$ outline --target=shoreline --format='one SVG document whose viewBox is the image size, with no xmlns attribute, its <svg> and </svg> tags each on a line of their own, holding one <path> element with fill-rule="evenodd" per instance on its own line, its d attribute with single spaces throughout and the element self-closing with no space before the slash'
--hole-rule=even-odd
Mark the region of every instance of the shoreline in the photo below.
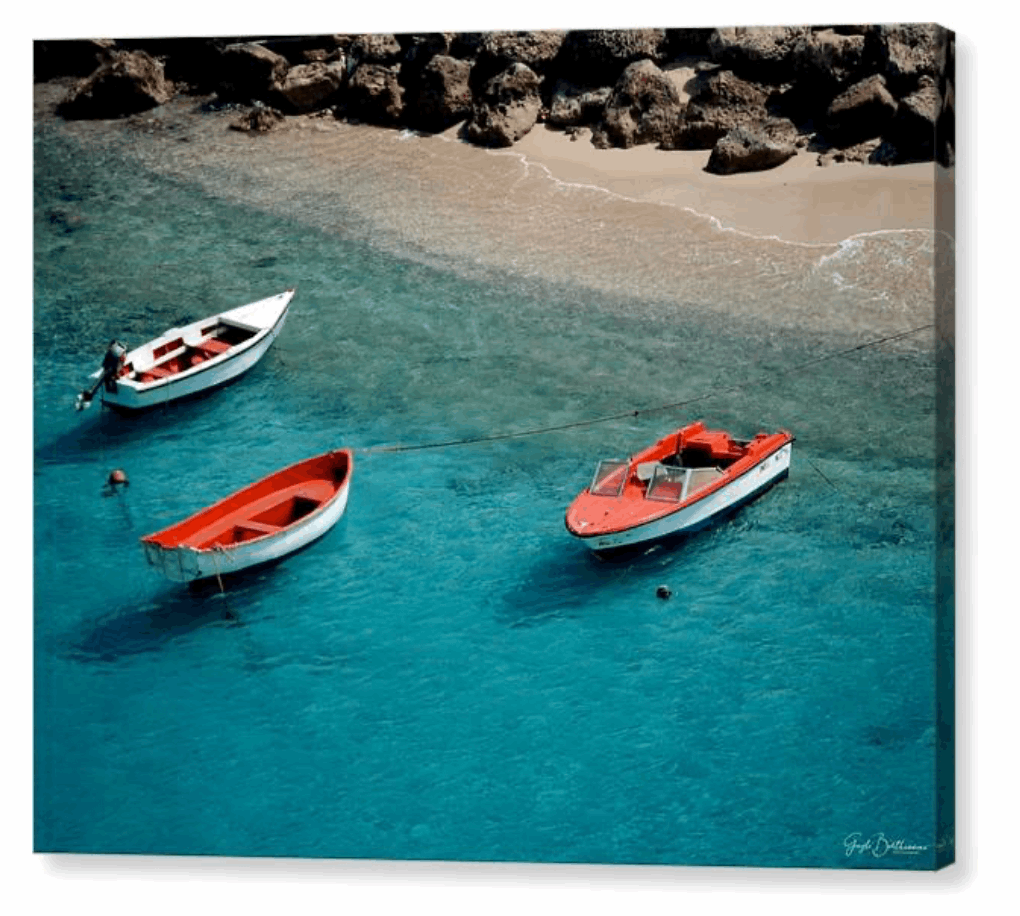
<svg viewBox="0 0 1020 916">
<path fill-rule="evenodd" d="M 931 320 L 933 297 L 929 270 L 916 271 L 934 254 L 936 165 L 816 165 L 812 154 L 803 153 L 771 171 L 720 176 L 703 171 L 708 152 L 661 151 L 650 146 L 603 150 L 540 124 L 511 149 L 482 148 L 460 140 L 457 125 L 438 135 L 347 122 L 321 115 L 294 116 L 279 129 L 259 135 L 228 129 L 238 110 L 202 111 L 203 97 L 182 97 L 147 113 L 114 121 L 66 121 L 54 112 L 63 87 L 51 82 L 35 87 L 35 118 L 82 143 L 114 150 L 158 173 L 189 183 L 215 196 L 298 219 L 326 231 L 359 237 L 382 250 L 434 263 L 469 277 L 492 271 L 574 285 L 609 295 L 634 314 L 673 314 L 705 304 L 720 315 L 781 326 L 865 335 L 874 330 L 894 333 Z"/>
<path fill-rule="evenodd" d="M 720 176 L 704 171 L 711 151 L 663 151 L 648 145 L 625 149 L 597 150 L 583 137 L 574 142 L 560 131 L 537 126 L 510 151 L 546 169 L 552 179 L 563 183 L 596 186 L 627 199 L 677 207 L 718 222 L 720 227 L 758 238 L 826 247 L 878 231 L 933 230 L 935 163 L 881 166 L 848 163 L 819 166 L 815 154 L 802 151 L 779 167 L 766 171 Z"/>
</svg>

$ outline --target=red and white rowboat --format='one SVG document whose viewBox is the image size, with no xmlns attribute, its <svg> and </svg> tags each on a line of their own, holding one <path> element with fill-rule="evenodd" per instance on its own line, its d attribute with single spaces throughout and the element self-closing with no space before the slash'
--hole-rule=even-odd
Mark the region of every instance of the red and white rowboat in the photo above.
<svg viewBox="0 0 1020 916">
<path fill-rule="evenodd" d="M 147 561 L 172 581 L 188 582 L 234 572 L 278 559 L 307 545 L 327 533 L 345 512 L 353 464 L 353 454 L 348 450 L 337 450 L 305 460 L 278 471 L 178 523 L 141 539 Z"/>
<path fill-rule="evenodd" d="M 295 289 L 290 288 L 283 293 L 220 313 L 179 328 L 171 328 L 158 337 L 128 352 L 114 340 L 102 367 L 91 375 L 92 385 L 78 396 L 76 406 L 79 410 L 88 407 L 96 391 L 102 389 L 102 402 L 122 411 L 144 410 L 224 384 L 245 372 L 259 361 L 282 330 Z"/>
<path fill-rule="evenodd" d="M 755 498 L 788 474 L 794 437 L 788 432 L 760 433 L 748 441 L 735 440 L 727 432 L 708 430 L 700 421 L 680 429 L 626 460 L 600 461 L 590 486 L 576 498 L 566 512 L 566 528 L 594 551 L 610 551 L 700 529 L 714 521 L 721 514 Z"/>
</svg>

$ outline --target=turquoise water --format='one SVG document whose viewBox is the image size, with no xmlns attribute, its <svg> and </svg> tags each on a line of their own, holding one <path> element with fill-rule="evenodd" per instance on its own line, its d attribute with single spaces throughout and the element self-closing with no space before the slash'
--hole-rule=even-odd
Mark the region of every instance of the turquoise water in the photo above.
<svg viewBox="0 0 1020 916">
<path fill-rule="evenodd" d="M 715 302 L 676 291 L 679 311 L 574 285 L 490 270 L 470 273 L 373 235 L 340 193 L 329 204 L 340 231 L 151 172 L 122 154 L 81 144 L 45 124 L 35 131 L 35 848 L 41 851 L 842 867 L 932 868 L 935 836 L 935 365 L 929 342 L 872 348 L 795 371 L 789 369 L 867 338 L 726 317 L 727 296 L 787 295 L 807 313 L 821 296 L 835 310 L 854 310 L 862 296 L 928 276 L 912 237 L 866 240 L 804 264 L 804 251 L 768 248 L 772 278 L 760 292 L 720 284 Z M 619 562 L 600 562 L 564 531 L 563 512 L 600 458 L 623 456 L 698 417 L 741 436 L 782 425 L 798 435 L 790 478 L 722 524 L 682 543 Z M 278 564 L 216 588 L 190 589 L 165 582 L 146 566 L 137 539 L 290 462 L 338 446 L 358 448 L 348 514 L 322 542 Z M 71 409 L 75 393 L 113 335 L 134 345 L 173 325 L 298 285 L 288 325 L 265 359 L 240 382 L 205 398 L 133 418 Z M 562 424 L 695 398 L 746 380 L 741 391 L 593 426 L 457 447 L 372 453 L 372 446 L 439 442 Z M 855 834 L 924 847 L 911 855 L 846 851 Z M 112 496 L 103 487 L 110 469 L 124 468 L 132 484 Z"/>
</svg>

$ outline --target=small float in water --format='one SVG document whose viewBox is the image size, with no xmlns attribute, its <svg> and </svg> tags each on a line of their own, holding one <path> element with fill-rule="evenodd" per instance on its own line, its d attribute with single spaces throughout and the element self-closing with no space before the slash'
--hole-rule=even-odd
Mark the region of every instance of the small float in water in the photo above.
<svg viewBox="0 0 1020 916">
<path fill-rule="evenodd" d="M 101 368 L 91 374 L 92 384 L 78 395 L 75 406 L 79 410 L 87 409 L 100 389 L 102 403 L 124 412 L 144 410 L 225 384 L 248 370 L 262 358 L 282 329 L 296 289 L 290 288 L 282 293 L 205 318 L 183 327 L 169 329 L 158 337 L 130 351 L 115 339 L 109 346 Z"/>
<path fill-rule="evenodd" d="M 568 531 L 598 553 L 639 545 L 704 528 L 724 513 L 755 498 L 788 475 L 794 438 L 790 432 L 760 433 L 750 440 L 739 440 L 722 431 L 709 430 L 700 421 L 677 430 L 627 460 L 601 460 L 590 485 L 568 508 L 565 520 Z"/>
<path fill-rule="evenodd" d="M 313 457 L 278 471 L 175 524 L 141 539 L 147 562 L 172 581 L 189 582 L 235 572 L 279 559 L 304 547 L 326 534 L 345 512 L 353 466 L 353 453 L 345 449 Z"/>
</svg>

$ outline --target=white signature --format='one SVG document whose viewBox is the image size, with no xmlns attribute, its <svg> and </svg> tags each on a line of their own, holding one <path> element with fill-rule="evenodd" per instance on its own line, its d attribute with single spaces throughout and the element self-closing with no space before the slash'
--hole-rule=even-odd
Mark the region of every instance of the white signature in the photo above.
<svg viewBox="0 0 1020 916">
<path fill-rule="evenodd" d="M 846 856 L 861 855 L 869 855 L 876 858 L 881 858 L 887 855 L 919 855 L 933 848 L 929 845 L 912 844 L 900 839 L 891 839 L 883 832 L 878 832 L 866 837 L 860 832 L 855 832 L 848 835 L 844 840 L 844 847 Z M 944 848 L 945 842 L 941 841 L 934 848 L 940 851 Z"/>
</svg>

